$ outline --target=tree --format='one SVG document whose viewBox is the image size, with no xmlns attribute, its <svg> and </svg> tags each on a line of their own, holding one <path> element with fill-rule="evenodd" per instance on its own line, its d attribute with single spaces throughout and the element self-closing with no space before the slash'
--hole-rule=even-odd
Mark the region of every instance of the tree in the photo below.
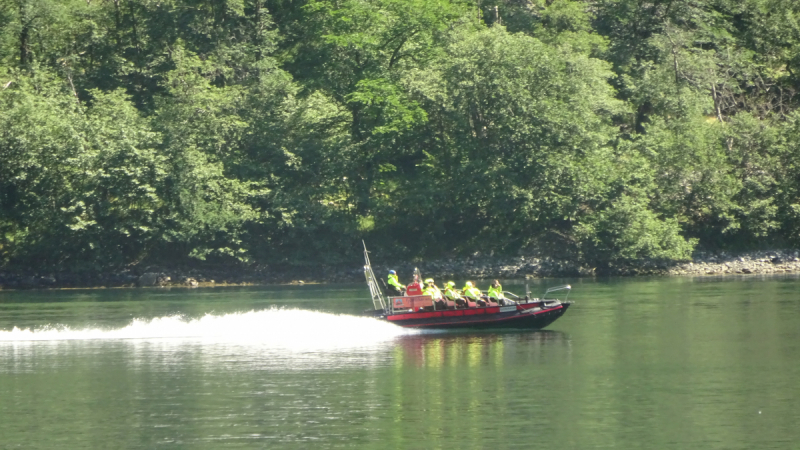
<svg viewBox="0 0 800 450">
<path fill-rule="evenodd" d="M 453 35 L 446 58 L 430 70 L 438 73 L 419 73 L 416 79 L 437 80 L 439 88 L 416 89 L 430 117 L 431 135 L 436 137 L 421 168 L 421 183 L 405 186 L 417 200 L 393 216 L 406 216 L 412 221 L 436 225 L 442 234 L 422 238 L 424 248 L 443 242 L 460 249 L 494 249 L 500 251 L 536 246 L 552 232 L 569 237 L 573 224 L 587 207 L 602 198 L 605 192 L 604 174 L 611 172 L 614 132 L 610 118 L 624 110 L 607 81 L 611 75 L 607 64 L 566 47 L 552 48 L 529 36 L 508 33 L 503 27 L 495 26 L 475 33 L 465 30 Z"/>
</svg>

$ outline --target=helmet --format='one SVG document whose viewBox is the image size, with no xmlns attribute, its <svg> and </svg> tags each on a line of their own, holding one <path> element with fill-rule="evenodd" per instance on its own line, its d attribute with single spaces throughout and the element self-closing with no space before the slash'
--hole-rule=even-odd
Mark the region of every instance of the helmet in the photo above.
<svg viewBox="0 0 800 450">
<path fill-rule="evenodd" d="M 450 281 L 446 284 L 450 287 L 455 287 L 455 283 L 452 281 Z"/>
<path fill-rule="evenodd" d="M 389 274 L 396 274 L 395 270 L 389 270 Z"/>
<path fill-rule="evenodd" d="M 473 285 L 471 281 L 467 281 L 466 284 L 467 287 L 472 287 Z"/>
<path fill-rule="evenodd" d="M 426 285 L 427 284 L 430 283 L 434 283 L 434 280 L 431 278 L 429 278 L 425 280 Z"/>
</svg>

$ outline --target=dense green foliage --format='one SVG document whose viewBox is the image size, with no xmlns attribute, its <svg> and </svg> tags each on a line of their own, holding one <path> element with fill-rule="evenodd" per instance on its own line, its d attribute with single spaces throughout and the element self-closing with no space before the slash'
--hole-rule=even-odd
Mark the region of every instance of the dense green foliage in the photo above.
<svg viewBox="0 0 800 450">
<path fill-rule="evenodd" d="M 0 0 L 0 268 L 115 268 L 150 262 L 201 260 L 304 264 L 353 262 L 363 237 L 378 254 L 409 258 L 458 256 L 478 252 L 498 254 L 549 253 L 601 268 L 643 260 L 673 261 L 687 259 L 694 249 L 743 249 L 800 244 L 800 3 L 770 0 L 585 0 L 499 0 L 495 4 L 464 0 Z"/>
</svg>

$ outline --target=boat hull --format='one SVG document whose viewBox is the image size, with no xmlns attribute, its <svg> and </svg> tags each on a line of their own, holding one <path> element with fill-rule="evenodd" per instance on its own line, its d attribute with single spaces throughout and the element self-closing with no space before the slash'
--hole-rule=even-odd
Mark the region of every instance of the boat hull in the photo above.
<svg viewBox="0 0 800 450">
<path fill-rule="evenodd" d="M 551 304 L 531 303 L 506 306 L 495 306 L 435 311 L 427 311 L 400 313 L 383 315 L 382 319 L 403 327 L 422 329 L 489 329 L 504 328 L 527 329 L 539 329 L 544 328 L 563 315 L 571 304 L 569 302 Z"/>
</svg>

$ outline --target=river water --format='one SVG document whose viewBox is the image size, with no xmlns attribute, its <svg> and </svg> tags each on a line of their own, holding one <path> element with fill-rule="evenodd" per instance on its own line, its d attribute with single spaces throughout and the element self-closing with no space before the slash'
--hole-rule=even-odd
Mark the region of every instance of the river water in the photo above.
<svg viewBox="0 0 800 450">
<path fill-rule="evenodd" d="M 356 315 L 370 304 L 366 286 L 352 285 L 120 290 L 0 291 L 0 449 L 173 448 L 202 449 L 254 448 L 497 449 L 515 448 L 568 449 L 800 449 L 800 278 L 788 276 L 766 278 L 677 278 L 537 281 L 530 289 L 535 293 L 563 281 L 573 284 L 570 311 L 543 331 L 417 332 Z M 522 293 L 525 286 L 508 280 L 504 288 Z"/>
</svg>

